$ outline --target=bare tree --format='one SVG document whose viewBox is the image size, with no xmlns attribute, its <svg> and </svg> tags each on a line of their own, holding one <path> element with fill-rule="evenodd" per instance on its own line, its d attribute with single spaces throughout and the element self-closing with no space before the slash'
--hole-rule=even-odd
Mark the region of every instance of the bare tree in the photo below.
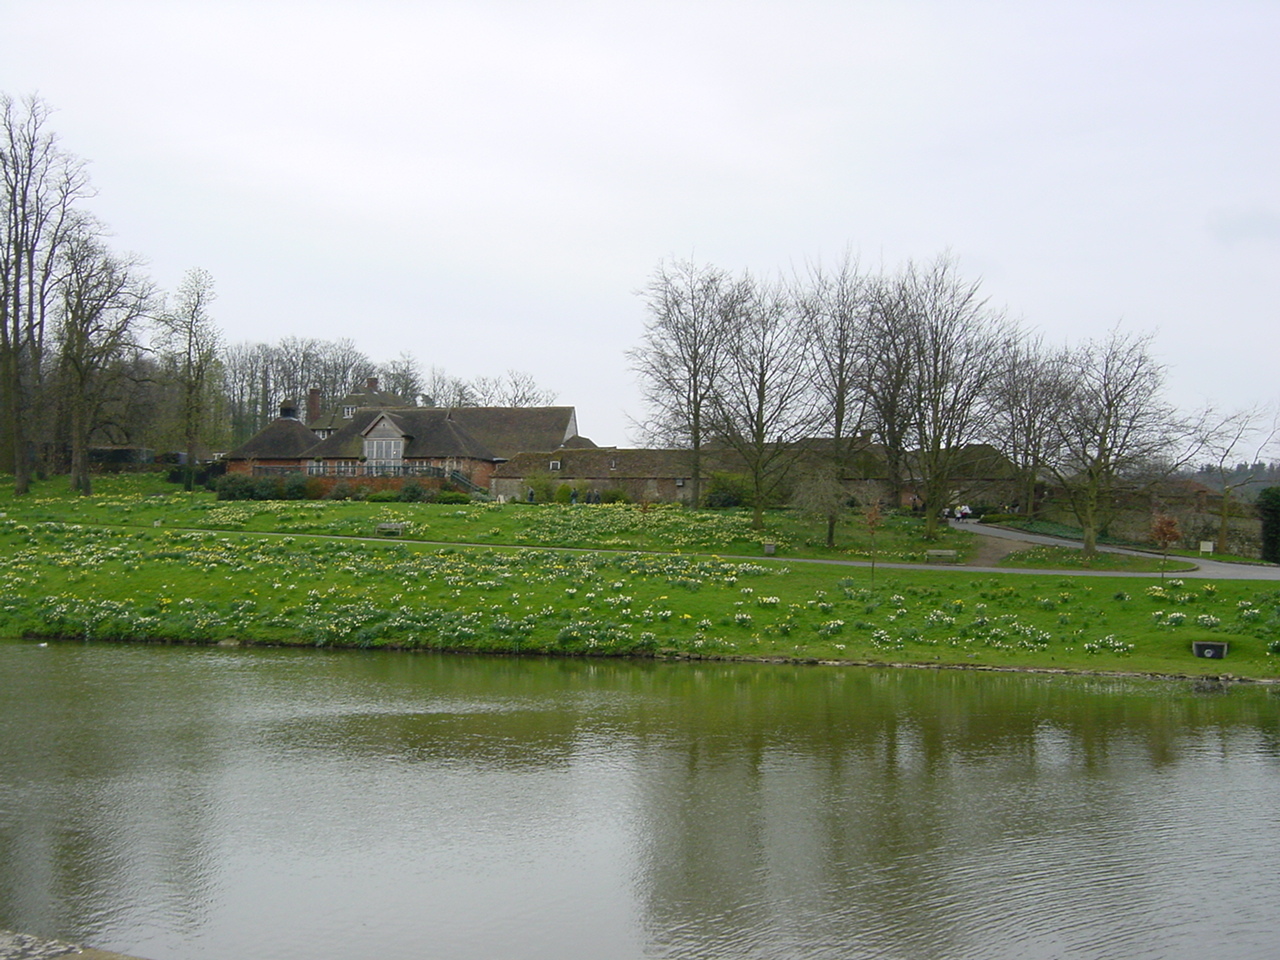
<svg viewBox="0 0 1280 960">
<path fill-rule="evenodd" d="M 33 424 L 44 407 L 41 396 L 46 332 L 60 250 L 75 226 L 73 204 L 90 193 L 82 162 L 61 149 L 55 135 L 46 130 L 49 110 L 41 100 L 31 97 L 20 104 L 0 93 L 0 406 L 4 413 L 4 449 L 0 464 L 13 470 L 16 495 L 28 493 L 32 471 Z"/>
<path fill-rule="evenodd" d="M 1165 475 L 1188 457 L 1175 452 L 1183 449 L 1188 430 L 1164 398 L 1165 368 L 1151 354 L 1152 335 L 1128 335 L 1117 328 L 1102 340 L 1087 341 L 1070 352 L 1064 364 L 1071 390 L 1067 404 L 1053 427 L 1057 458 L 1047 466 L 1065 495 L 1082 529 L 1084 553 L 1095 554 L 1099 532 L 1109 523 L 1122 482 L 1133 483 L 1156 464 Z"/>
<path fill-rule="evenodd" d="M 641 429 L 653 442 L 688 449 L 692 504 L 701 504 L 705 446 L 710 436 L 712 397 L 726 360 L 731 318 L 736 315 L 745 289 L 720 268 L 683 261 L 660 263 L 642 293 L 649 317 L 640 345 L 627 353 L 633 371 L 637 374 L 649 414 Z"/>
<path fill-rule="evenodd" d="M 471 385 L 463 379 L 449 375 L 443 368 L 432 366 L 427 372 L 423 382 L 423 402 L 426 406 L 437 407 L 457 407 L 477 405 Z"/>
<path fill-rule="evenodd" d="M 993 385 L 994 420 L 991 432 L 993 442 L 1017 469 L 1021 477 L 1018 507 L 1025 516 L 1032 516 L 1035 510 L 1037 485 L 1044 465 L 1055 457 L 1052 446 L 1057 421 L 1062 415 L 1071 392 L 1064 350 L 1049 350 L 1039 336 L 1022 336 L 1009 342 L 1001 359 L 1000 371 Z"/>
<path fill-rule="evenodd" d="M 736 310 L 730 319 L 733 336 L 725 343 L 723 358 L 710 400 L 710 426 L 717 441 L 729 449 L 744 466 L 751 489 L 754 527 L 763 528 L 763 508 L 781 492 L 795 463 L 804 455 L 816 421 L 807 339 L 803 325 L 796 321 L 793 301 L 779 285 L 762 285 L 746 277 L 738 283 L 744 292 L 735 299 Z"/>
<path fill-rule="evenodd" d="M 198 450 L 213 426 L 214 394 L 219 366 L 220 333 L 209 313 L 209 308 L 216 296 L 211 275 L 202 269 L 194 268 L 187 272 L 179 287 L 174 305 L 160 314 L 156 347 L 165 364 L 168 380 L 177 390 L 179 408 L 177 412 L 178 429 L 185 451 L 185 489 L 192 490 Z"/>
<path fill-rule="evenodd" d="M 1262 466 L 1260 459 L 1263 451 L 1270 446 L 1280 432 L 1280 417 L 1274 409 L 1255 406 L 1220 416 L 1209 413 L 1203 418 L 1207 426 L 1200 455 L 1205 466 L 1202 470 L 1213 474 L 1221 490 L 1215 549 L 1218 553 L 1227 553 L 1234 492 L 1255 480 Z M 1239 458 L 1247 452 L 1249 460 L 1238 463 Z M 1246 463 L 1251 466 L 1242 471 L 1238 468 Z"/>
<path fill-rule="evenodd" d="M 398 357 L 379 366 L 376 370 L 383 389 L 402 398 L 411 405 L 417 406 L 424 392 L 424 383 L 419 362 L 410 352 L 402 352 Z"/>
<path fill-rule="evenodd" d="M 141 277 L 138 262 L 109 253 L 87 225 L 65 244 L 57 307 L 55 334 L 61 405 L 66 415 L 70 447 L 71 486 L 85 496 L 91 493 L 88 453 L 89 440 L 95 430 L 104 426 L 104 414 L 128 386 L 126 359 L 140 351 L 139 328 L 151 309 L 154 292 L 150 282 Z"/>
<path fill-rule="evenodd" d="M 222 379 L 233 447 L 243 443 L 265 426 L 274 415 L 273 405 L 277 399 L 272 389 L 272 348 L 262 343 L 243 342 L 226 345 L 221 353 Z"/>
<path fill-rule="evenodd" d="M 508 369 L 505 374 L 498 376 L 479 376 L 468 384 L 467 395 L 473 402 L 465 405 L 505 407 L 525 407 L 546 406 L 552 404 L 556 398 L 555 392 L 539 387 L 530 373 Z"/>
<path fill-rule="evenodd" d="M 340 338 L 333 341 L 325 341 L 318 353 L 318 365 L 306 387 L 318 387 L 321 391 L 321 406 L 328 407 L 337 403 L 350 391 L 353 385 L 362 383 L 375 374 L 375 364 L 357 346 L 351 338 Z"/>
<path fill-rule="evenodd" d="M 907 374 L 908 391 L 914 399 L 915 411 L 907 432 L 913 443 L 912 455 L 923 495 L 927 538 L 936 536 L 938 517 L 956 491 L 954 487 L 960 466 L 972 458 L 971 447 L 989 435 L 992 413 L 992 388 L 1001 369 L 1001 357 L 1014 334 L 1003 318 L 990 312 L 979 294 L 979 284 L 959 278 L 954 261 L 944 254 L 923 270 L 910 263 L 900 278 L 911 360 Z"/>
<path fill-rule="evenodd" d="M 812 358 L 812 384 L 818 405 L 819 430 L 832 441 L 831 455 L 842 467 L 852 461 L 856 447 L 860 445 L 868 398 L 864 388 L 867 374 L 867 340 L 872 302 L 869 279 L 860 273 L 857 262 L 847 253 L 834 272 L 826 272 L 819 266 L 812 267 L 805 281 L 797 284 L 795 299 L 809 339 Z"/>
<path fill-rule="evenodd" d="M 826 458 L 815 461 L 802 471 L 794 486 L 791 499 L 791 506 L 803 514 L 819 519 L 826 523 L 826 547 L 835 547 L 835 530 L 839 521 L 849 513 L 851 494 L 842 477 L 838 464 Z"/>
<path fill-rule="evenodd" d="M 901 504 L 907 471 L 906 452 L 917 411 L 917 398 L 912 391 L 911 382 L 914 360 L 911 307 L 905 285 L 890 278 L 876 277 L 870 284 L 869 294 L 871 302 L 865 334 L 863 390 L 869 423 L 884 452 L 886 475 L 893 504 Z"/>
</svg>

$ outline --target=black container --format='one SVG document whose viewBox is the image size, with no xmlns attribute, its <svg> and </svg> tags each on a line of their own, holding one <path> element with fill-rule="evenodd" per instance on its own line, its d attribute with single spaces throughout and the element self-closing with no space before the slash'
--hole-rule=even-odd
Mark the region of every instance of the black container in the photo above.
<svg viewBox="0 0 1280 960">
<path fill-rule="evenodd" d="M 1194 656 L 1203 658 L 1220 659 L 1224 658 L 1228 649 L 1228 643 L 1224 641 L 1193 641 L 1193 650 Z"/>
</svg>

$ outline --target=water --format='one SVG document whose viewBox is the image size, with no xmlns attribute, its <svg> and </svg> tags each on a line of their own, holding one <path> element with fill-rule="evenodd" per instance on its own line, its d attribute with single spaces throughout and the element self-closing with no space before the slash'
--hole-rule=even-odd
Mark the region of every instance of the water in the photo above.
<svg viewBox="0 0 1280 960">
<path fill-rule="evenodd" d="M 0 642 L 0 926 L 165 960 L 276 958 L 865 958 L 1262 958 L 1280 953 L 1275 874 L 1280 858 L 1280 701 L 1272 689 L 1126 680 L 764 665 L 515 660 L 378 653 L 52 645 Z"/>
</svg>

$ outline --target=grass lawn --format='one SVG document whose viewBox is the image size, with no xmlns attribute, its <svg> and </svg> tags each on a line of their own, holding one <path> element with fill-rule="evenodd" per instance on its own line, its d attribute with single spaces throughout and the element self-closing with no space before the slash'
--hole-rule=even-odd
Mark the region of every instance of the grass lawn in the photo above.
<svg viewBox="0 0 1280 960">
<path fill-rule="evenodd" d="M 762 557 L 769 542 L 780 556 L 831 559 L 871 560 L 873 547 L 868 531 L 853 517 L 838 526 L 837 546 L 825 547 L 825 523 L 784 511 L 769 511 L 764 531 L 751 529 L 749 511 L 689 511 L 674 505 L 588 505 L 471 503 L 460 505 L 334 501 L 216 501 L 209 492 L 183 493 L 158 475 L 100 476 L 92 498 L 75 497 L 64 479 L 45 481 L 27 497 L 14 501 L 11 484 L 0 484 L 0 509 L 27 522 L 51 521 L 150 527 L 318 534 L 365 537 L 375 535 L 378 523 L 403 523 L 405 539 L 435 542 L 622 550 L 713 552 L 724 556 Z M 923 562 L 927 549 L 954 549 L 963 561 L 974 549 L 974 533 L 943 527 L 938 540 L 924 540 L 921 525 L 915 518 L 892 516 L 875 532 L 875 558 L 887 562 Z"/>
<path fill-rule="evenodd" d="M 1195 569 L 1195 565 L 1171 557 L 1167 561 L 1159 556 L 1140 556 L 1103 552 L 1086 557 L 1081 550 L 1068 547 L 1037 546 L 1026 550 L 1019 551 L 1001 559 L 997 564 L 1003 567 L 1031 569 L 1148 572 L 1154 573 L 1186 571 Z"/>
<path fill-rule="evenodd" d="M 613 508 L 461 507 L 404 504 L 214 503 L 203 494 L 150 497 L 146 490 L 110 490 L 86 502 L 45 493 L 0 506 L 0 636 L 204 642 L 234 641 L 308 645 L 594 654 L 762 657 L 1209 675 L 1279 678 L 1280 583 L 1079 577 L 1064 574 L 979 576 L 962 568 L 878 571 L 873 585 L 869 568 L 800 564 L 698 550 L 703 539 L 737 537 L 718 514 Z M 536 522 L 547 540 L 530 549 L 442 546 L 401 540 L 337 539 L 319 534 L 362 532 L 391 513 L 414 524 L 414 535 L 464 531 L 468 540 L 496 527 L 512 538 Z M 600 533 L 574 525 L 597 509 L 617 525 L 611 539 L 680 544 L 661 553 L 626 552 L 623 543 L 584 543 Z M 1225 662 L 1191 657 L 1191 642 L 1198 639 L 1227 640 L 1231 649 Z M 574 552 L 546 549 L 554 540 L 618 550 Z M 211 529 L 182 529 L 195 516 Z"/>
</svg>

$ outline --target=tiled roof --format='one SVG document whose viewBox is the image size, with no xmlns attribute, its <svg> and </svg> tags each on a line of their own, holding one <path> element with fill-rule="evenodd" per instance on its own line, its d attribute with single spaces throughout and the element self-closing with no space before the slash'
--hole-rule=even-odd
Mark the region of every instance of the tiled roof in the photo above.
<svg viewBox="0 0 1280 960">
<path fill-rule="evenodd" d="M 449 410 L 453 419 L 464 426 L 474 436 L 479 438 L 501 458 L 510 458 L 523 451 L 549 449 L 556 449 L 577 434 L 575 409 L 571 406 L 553 406 L 549 407 L 459 407 Z"/>
<path fill-rule="evenodd" d="M 464 457 L 489 460 L 505 460 L 525 450 L 555 449 L 567 442 L 581 448 L 595 448 L 590 440 L 577 436 L 576 412 L 572 406 L 556 407 L 384 407 L 375 405 L 358 407 L 351 418 L 339 418 L 330 426 L 324 417 L 307 428 L 295 420 L 275 422 L 232 454 L 265 459 L 318 458 L 353 459 L 363 455 L 364 432 L 381 416 L 386 415 L 407 440 L 404 458 Z M 319 440 L 311 430 L 332 429 L 332 435 Z M 276 427 L 281 423 L 290 423 L 290 427 Z"/>
<path fill-rule="evenodd" d="M 240 446 L 226 454 L 223 459 L 234 460 L 261 459 L 288 459 L 302 457 L 316 442 L 316 435 L 298 420 L 293 418 L 280 418 L 273 421 L 265 428 Z"/>
<path fill-rule="evenodd" d="M 406 440 L 403 455 L 404 459 L 418 459 L 452 457 L 491 460 L 500 459 L 490 448 L 459 423 L 449 417 L 449 411 L 439 408 L 404 408 L 394 410 L 360 409 L 338 432 L 314 445 L 305 455 L 313 458 L 336 459 L 353 459 L 363 455 L 365 434 L 382 418 L 386 418 Z"/>
<path fill-rule="evenodd" d="M 366 386 L 355 388 L 333 407 L 307 425 L 313 430 L 327 430 L 336 431 L 342 429 L 352 421 L 342 416 L 343 409 L 348 407 L 361 408 L 391 409 L 406 408 L 406 399 L 392 393 L 370 388 Z"/>
<path fill-rule="evenodd" d="M 493 478 L 521 478 L 529 475 L 549 472 L 551 460 L 560 462 L 559 474 L 566 477 L 589 479 L 678 478 L 691 476 L 690 450 L 678 449 L 561 448 L 552 451 L 520 453 L 494 471 Z M 704 473 L 708 472 L 709 465 L 704 461 Z"/>
</svg>

